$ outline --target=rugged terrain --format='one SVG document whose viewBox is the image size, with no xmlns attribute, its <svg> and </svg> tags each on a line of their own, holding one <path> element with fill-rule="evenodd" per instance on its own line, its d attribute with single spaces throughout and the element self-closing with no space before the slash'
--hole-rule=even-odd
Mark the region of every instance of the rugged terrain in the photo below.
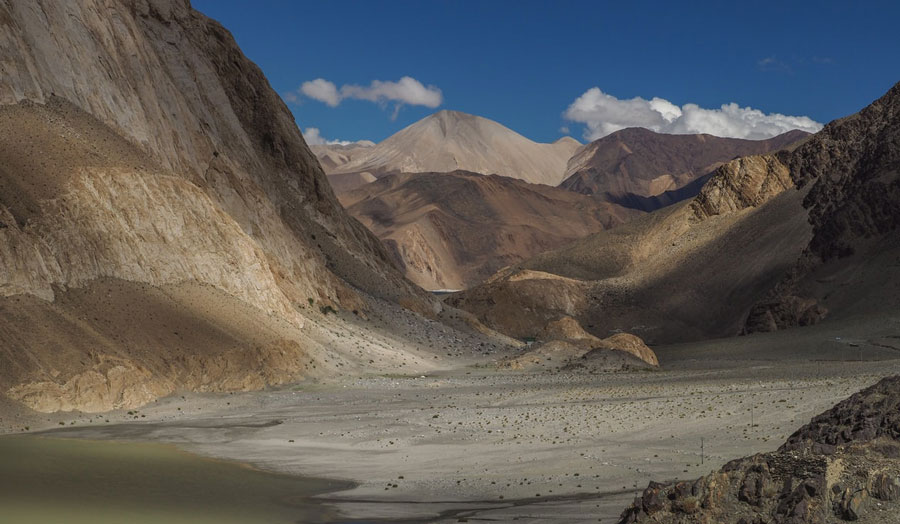
<svg viewBox="0 0 900 524">
<path fill-rule="evenodd" d="M 794 183 L 808 192 L 802 204 L 808 212 L 813 234 L 808 245 L 788 275 L 752 309 L 746 324 L 746 332 L 766 331 L 815 323 L 825 317 L 848 318 L 871 315 L 900 306 L 900 237 L 897 232 L 900 219 L 900 83 L 881 98 L 857 114 L 832 122 L 792 154 L 787 161 Z"/>
<path fill-rule="evenodd" d="M 900 375 L 883 380 L 841 402 L 792 434 L 778 450 L 729 462 L 716 472 L 696 480 L 666 484 L 652 483 L 622 516 L 622 524 L 645 522 L 664 523 L 713 522 L 725 524 L 766 522 L 779 523 L 817 523 L 851 521 L 882 523 L 895 522 L 900 512 Z"/>
<path fill-rule="evenodd" d="M 556 186 L 561 180 L 569 159 L 581 144 L 572 138 L 564 137 L 551 144 L 536 143 L 489 119 L 456 111 L 443 110 L 414 123 L 374 146 L 354 153 L 345 163 L 326 169 L 330 176 L 368 173 L 377 178 L 390 174 L 403 173 L 447 172 L 461 170 L 484 174 L 495 174 L 519 179 L 528 182 Z"/>
<path fill-rule="evenodd" d="M 740 158 L 719 168 L 697 197 L 655 212 L 504 269 L 479 286 L 451 296 L 446 302 L 470 311 L 488 325 L 515 337 L 532 337 L 545 325 L 564 316 L 573 317 L 589 332 L 600 338 L 622 331 L 635 334 L 651 344 L 733 335 L 740 331 L 747 311 L 788 269 L 807 243 L 811 232 L 801 205 L 802 193 L 787 190 L 793 186 L 786 167 L 775 156 Z"/>
<path fill-rule="evenodd" d="M 584 146 L 569 160 L 561 187 L 584 194 L 590 194 L 601 200 L 648 212 L 695 196 L 717 166 L 739 157 L 764 154 L 777 151 L 804 139 L 809 133 L 796 130 L 765 140 L 749 140 L 717 137 L 710 135 L 673 135 L 657 133 L 643 128 L 628 128 L 608 135 Z"/>
<path fill-rule="evenodd" d="M 259 392 L 175 394 L 134 411 L 122 410 L 101 414 L 72 413 L 0 415 L 0 430 L 14 431 L 58 428 L 46 436 L 149 440 L 176 443 L 179 447 L 206 455 L 240 460 L 277 472 L 351 480 L 356 487 L 318 499 L 339 509 L 343 520 L 418 522 L 530 521 L 554 523 L 613 522 L 652 479 L 694 480 L 743 455 L 773 452 L 796 428 L 851 394 L 900 371 L 896 338 L 893 349 L 886 347 L 899 326 L 896 311 L 890 320 L 822 324 L 803 329 L 653 348 L 659 359 L 659 369 L 592 374 L 576 370 L 498 371 L 491 362 L 505 354 L 480 346 L 477 339 L 457 338 L 433 322 L 430 337 L 453 369 L 424 373 L 380 372 L 326 384 L 298 384 Z M 376 319 L 334 325 L 336 340 L 381 325 Z M 419 328 L 412 325 L 394 335 L 396 340 Z"/>
<path fill-rule="evenodd" d="M 432 317 L 441 306 L 397 272 L 381 242 L 342 209 L 289 111 L 255 65 L 245 58 L 226 29 L 179 1 L 0 2 L 0 210 L 0 392 L 39 410 L 75 409 L 100 410 L 139 405 L 178 389 L 246 389 L 339 372 L 336 355 L 363 364 L 369 358 L 355 353 L 357 339 L 324 347 L 309 323 L 337 309 L 365 316 L 375 300 L 387 300 Z M 413 357 L 399 344 L 390 360 L 416 362 L 425 370 L 437 365 L 431 358 Z"/>
<path fill-rule="evenodd" d="M 557 188 L 496 175 L 487 176 L 463 171 L 445 173 L 416 173 L 388 175 L 348 193 L 341 194 L 340 199 L 350 214 L 357 218 L 385 243 L 407 278 L 426 289 L 463 289 L 479 283 L 499 269 L 625 221 L 633 214 L 630 210 Z"/>
<path fill-rule="evenodd" d="M 895 194 L 897 187 L 896 139 L 898 86 L 857 115 L 834 122 L 792 151 L 737 159 L 717 168 L 696 197 L 575 243 L 502 270 L 484 284 L 449 298 L 447 302 L 470 311 L 490 326 L 517 337 L 530 336 L 537 327 L 564 316 L 574 317 L 590 332 L 602 338 L 617 330 L 634 333 L 650 343 L 690 340 L 815 323 L 829 311 L 837 318 L 884 314 L 886 308 L 897 308 L 897 251 Z"/>
</svg>

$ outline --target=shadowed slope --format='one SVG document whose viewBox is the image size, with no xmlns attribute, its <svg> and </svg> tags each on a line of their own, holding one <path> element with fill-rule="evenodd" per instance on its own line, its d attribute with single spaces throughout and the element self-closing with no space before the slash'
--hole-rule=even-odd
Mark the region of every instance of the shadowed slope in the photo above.
<svg viewBox="0 0 900 524">
<path fill-rule="evenodd" d="M 624 221 L 631 213 L 627 210 L 560 189 L 499 176 L 486 176 L 463 171 L 432 173 L 390 175 L 340 197 L 349 212 L 380 237 L 392 251 L 408 278 L 427 289 L 460 289 L 476 284 L 498 269 Z"/>
</svg>

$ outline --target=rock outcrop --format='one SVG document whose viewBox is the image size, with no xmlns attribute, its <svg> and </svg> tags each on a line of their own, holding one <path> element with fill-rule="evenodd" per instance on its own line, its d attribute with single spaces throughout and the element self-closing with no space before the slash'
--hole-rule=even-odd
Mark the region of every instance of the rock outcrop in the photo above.
<svg viewBox="0 0 900 524">
<path fill-rule="evenodd" d="M 598 372 L 649 369 L 658 367 L 659 363 L 655 353 L 639 337 L 626 333 L 619 333 L 605 339 L 600 339 L 586 332 L 575 319 L 566 316 L 547 324 L 538 334 L 533 342 L 534 346 L 521 354 L 499 361 L 500 369 L 529 370 L 541 370 L 545 369 Z"/>
<path fill-rule="evenodd" d="M 900 224 L 900 122 L 900 83 L 882 97 L 855 115 L 832 122 L 786 158 L 792 179 L 798 187 L 807 191 L 803 204 L 808 211 L 813 234 L 803 253 L 787 276 L 749 312 L 745 332 L 766 331 L 815 323 L 829 314 L 845 315 L 876 312 L 880 309 L 896 307 L 896 290 L 883 284 L 895 280 L 896 266 L 892 261 L 900 251 L 897 246 L 897 229 Z"/>
<path fill-rule="evenodd" d="M 622 515 L 621 523 L 675 523 L 714 522 L 724 524 L 786 523 L 809 524 L 846 521 L 881 523 L 894 522 L 900 513 L 900 377 L 892 377 L 854 395 L 814 419 L 795 433 L 776 452 L 760 454 L 730 462 L 716 472 L 696 480 L 665 484 L 652 482 Z"/>
<path fill-rule="evenodd" d="M 69 2 L 1 0 L 0 5 L 0 241 L 0 309 L 5 312 L 0 343 L 0 390 L 38 409 L 106 409 L 133 406 L 180 387 L 256 388 L 302 376 L 316 359 L 312 352 L 316 345 L 304 328 L 312 303 L 365 312 L 370 296 L 390 300 L 431 316 L 441 306 L 397 272 L 381 243 L 342 209 L 286 106 L 224 28 L 178 0 L 81 0 Z M 122 326 L 119 334 L 106 325 L 113 311 L 104 308 L 102 297 L 67 302 L 72 292 L 104 289 L 104 282 L 117 282 L 116 289 L 137 285 L 145 293 L 161 293 L 155 312 L 165 311 L 172 325 L 184 314 L 204 337 L 173 346 L 157 332 Z M 220 300 L 244 311 L 266 334 L 234 328 L 212 308 L 193 308 L 197 301 L 179 294 L 197 284 L 221 294 Z M 128 322 L 144 321 L 146 312 L 135 310 Z M 31 305 L 17 312 L 19 300 Z"/>
</svg>

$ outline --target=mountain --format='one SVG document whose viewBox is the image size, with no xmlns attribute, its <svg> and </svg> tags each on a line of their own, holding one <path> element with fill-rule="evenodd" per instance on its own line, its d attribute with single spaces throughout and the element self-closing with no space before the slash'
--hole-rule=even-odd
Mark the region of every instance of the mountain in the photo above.
<svg viewBox="0 0 900 524">
<path fill-rule="evenodd" d="M 594 195 L 599 199 L 644 211 L 651 211 L 694 196 L 714 169 L 723 163 L 742 156 L 757 155 L 777 151 L 803 139 L 808 133 L 796 130 L 765 140 L 760 141 L 717 137 L 705 134 L 689 135 L 673 135 L 657 133 L 643 128 L 628 128 L 616 132 L 583 146 L 569 161 L 560 187 L 581 193 Z"/>
<path fill-rule="evenodd" d="M 447 298 L 448 303 L 469 311 L 490 326 L 512 336 L 527 338 L 543 326 L 567 315 L 577 320 L 587 331 L 601 339 L 620 331 L 633 333 L 651 344 L 676 342 L 732 335 L 740 331 L 745 312 L 784 274 L 808 242 L 810 229 L 801 205 L 802 196 L 793 187 L 787 168 L 774 156 L 740 158 L 719 168 L 697 197 L 642 216 L 616 228 L 603 231 L 502 270 L 481 285 Z"/>
<path fill-rule="evenodd" d="M 502 267 L 523 260 L 543 251 L 559 247 L 576 239 L 625 221 L 633 212 L 615 205 L 599 202 L 589 197 L 545 185 L 532 184 L 513 178 L 460 171 L 446 173 L 410 173 L 389 175 L 339 197 L 350 213 L 358 219 L 384 242 L 408 278 L 426 289 L 462 289 L 478 283 Z"/>
<path fill-rule="evenodd" d="M 310 147 L 311 151 L 315 154 L 326 173 L 330 172 L 336 168 L 351 161 L 354 158 L 369 148 L 375 146 L 374 142 L 368 141 L 359 141 L 348 144 L 334 144 L 312 145 Z"/>
<path fill-rule="evenodd" d="M 397 173 L 469 171 L 484 174 L 495 174 L 553 186 L 561 182 L 567 161 L 581 144 L 572 138 L 564 137 L 551 144 L 536 143 L 501 125 L 488 119 L 456 111 L 442 110 L 407 127 L 374 146 L 355 155 L 345 163 L 328 170 L 328 175 L 360 173 L 369 173 L 377 178 Z"/>
<path fill-rule="evenodd" d="M 812 238 L 788 275 L 751 310 L 746 324 L 745 332 L 768 331 L 815 323 L 823 318 L 846 319 L 877 315 L 897 310 L 900 304 L 900 237 L 897 233 L 900 219 L 900 83 L 858 114 L 832 122 L 795 151 L 788 163 L 794 183 L 807 192 L 803 205 L 808 210 L 812 233 Z"/>
<path fill-rule="evenodd" d="M 895 86 L 882 98 L 852 117 L 835 121 L 791 151 L 740 158 L 717 168 L 695 198 L 654 212 L 612 230 L 598 233 L 560 250 L 546 253 L 495 274 L 484 284 L 449 298 L 447 302 L 472 312 L 489 325 L 513 336 L 527 337 L 547 323 L 566 316 L 575 318 L 591 333 L 601 338 L 615 331 L 630 331 L 652 344 L 709 338 L 813 323 L 828 315 L 836 320 L 882 316 L 896 310 L 898 303 L 898 206 L 898 136 L 900 87 Z"/>
<path fill-rule="evenodd" d="M 182 1 L 17 1 L 0 2 L 0 217 L 0 393 L 43 411 L 78 409 L 92 411 L 136 406 L 181 388 L 200 390 L 247 389 L 345 370 L 365 363 L 316 326 L 332 308 L 365 315 L 374 300 L 390 300 L 432 317 L 440 305 L 396 271 L 380 241 L 342 209 L 289 111 L 256 66 L 243 55 L 229 32 Z M 384 361 L 423 362 L 399 349 Z"/>
<path fill-rule="evenodd" d="M 731 461 L 720 469 L 696 480 L 673 483 L 652 482 L 622 515 L 620 524 L 649 522 L 665 524 L 692 522 L 715 522 L 725 524 L 768 522 L 779 524 L 854 521 L 877 523 L 894 522 L 900 508 L 900 377 L 887 378 L 839 403 L 798 430 L 777 450 Z"/>
</svg>

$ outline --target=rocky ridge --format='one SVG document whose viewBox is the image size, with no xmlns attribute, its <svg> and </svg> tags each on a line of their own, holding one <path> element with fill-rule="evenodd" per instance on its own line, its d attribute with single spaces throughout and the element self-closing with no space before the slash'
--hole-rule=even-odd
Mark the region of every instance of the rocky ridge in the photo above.
<svg viewBox="0 0 900 524">
<path fill-rule="evenodd" d="M 900 84 L 896 84 L 882 97 L 855 115 L 832 122 L 791 154 L 786 160 L 794 184 L 808 191 L 802 205 L 808 210 L 813 236 L 788 275 L 750 311 L 744 332 L 769 331 L 819 322 L 831 310 L 844 314 L 875 311 L 895 302 L 894 297 L 896 290 L 884 284 L 895 271 L 895 264 L 885 263 L 898 253 L 896 232 L 900 221 L 900 143 Z M 856 275 L 848 275 L 852 266 Z"/>
<path fill-rule="evenodd" d="M 715 522 L 725 524 L 788 523 L 807 524 L 849 521 L 876 523 L 895 522 L 900 510 L 900 376 L 885 379 L 839 403 L 834 408 L 819 415 L 792 435 L 777 451 L 731 461 L 718 471 L 694 481 L 663 483 L 652 482 L 622 515 L 621 524 L 649 522 L 661 523 Z"/>
</svg>

